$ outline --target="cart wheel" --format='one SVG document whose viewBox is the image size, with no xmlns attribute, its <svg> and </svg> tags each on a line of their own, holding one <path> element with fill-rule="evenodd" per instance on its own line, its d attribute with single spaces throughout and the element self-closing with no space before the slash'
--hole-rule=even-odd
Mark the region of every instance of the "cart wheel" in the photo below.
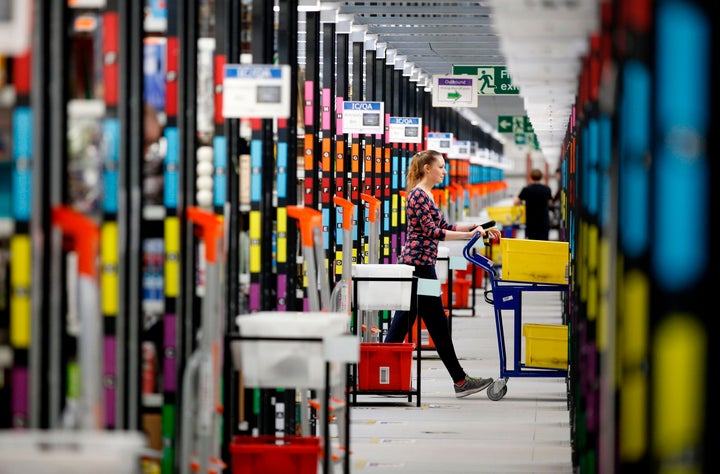
<svg viewBox="0 0 720 474">
<path fill-rule="evenodd" d="M 486 392 L 489 399 L 493 401 L 497 401 L 503 398 L 507 392 L 507 387 L 506 383 L 498 384 L 497 385 L 497 381 L 488 387 Z M 500 388 L 497 388 L 496 385 L 500 386 Z"/>
</svg>

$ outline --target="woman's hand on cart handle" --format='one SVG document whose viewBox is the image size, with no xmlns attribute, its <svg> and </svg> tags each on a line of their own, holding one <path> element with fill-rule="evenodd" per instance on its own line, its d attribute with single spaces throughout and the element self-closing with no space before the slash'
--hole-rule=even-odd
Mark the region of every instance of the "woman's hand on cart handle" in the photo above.
<svg viewBox="0 0 720 474">
<path fill-rule="evenodd" d="M 498 239 L 501 237 L 501 233 L 496 227 L 496 223 L 493 219 L 482 224 L 475 226 L 471 229 L 471 232 L 476 232 L 479 236 Z M 478 239 L 474 239 L 475 241 Z"/>
</svg>

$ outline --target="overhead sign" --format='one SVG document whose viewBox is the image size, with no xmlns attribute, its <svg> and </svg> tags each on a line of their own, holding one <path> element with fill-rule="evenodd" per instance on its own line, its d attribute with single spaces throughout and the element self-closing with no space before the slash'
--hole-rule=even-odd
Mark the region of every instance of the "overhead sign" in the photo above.
<svg viewBox="0 0 720 474">
<path fill-rule="evenodd" d="M 453 65 L 452 72 L 456 75 L 468 75 L 477 77 L 477 91 L 479 95 L 519 95 L 519 89 L 511 83 L 511 79 L 506 66 L 486 66 L 464 65 Z"/>
<path fill-rule="evenodd" d="M 512 116 L 505 115 L 501 116 L 498 116 L 498 133 L 529 133 L 534 131 L 529 117 L 525 115 L 518 115 Z"/>
<path fill-rule="evenodd" d="M 426 141 L 426 149 L 433 150 L 437 151 L 437 152 L 446 154 L 451 152 L 454 137 L 454 133 L 447 133 L 433 132 L 428 134 Z"/>
<path fill-rule="evenodd" d="M 224 68 L 222 113 L 224 118 L 288 118 L 290 114 L 290 77 L 291 69 L 289 65 L 250 65 L 226 64 Z"/>
<path fill-rule="evenodd" d="M 384 134 L 384 102 L 358 101 L 345 101 L 343 105 L 342 133 L 347 134 L 351 134 L 355 133 L 362 134 Z"/>
<path fill-rule="evenodd" d="M 389 126 L 389 134 L 388 139 L 390 143 L 422 143 L 422 118 L 416 117 L 390 117 Z"/>
<path fill-rule="evenodd" d="M 433 82 L 432 107 L 477 107 L 477 82 L 476 78 L 465 76 L 453 76 L 433 75 Z"/>
</svg>

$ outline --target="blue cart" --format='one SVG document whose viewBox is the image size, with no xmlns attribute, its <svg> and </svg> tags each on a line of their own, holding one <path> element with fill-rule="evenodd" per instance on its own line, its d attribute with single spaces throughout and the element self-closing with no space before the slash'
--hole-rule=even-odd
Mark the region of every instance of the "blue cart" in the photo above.
<svg viewBox="0 0 720 474">
<path fill-rule="evenodd" d="M 487 273 L 490 284 L 490 290 L 485 290 L 485 301 L 493 305 L 497 332 L 500 366 L 500 375 L 486 391 L 488 398 L 494 401 L 502 399 L 507 392 L 507 382 L 510 377 L 560 377 L 567 378 L 568 374 L 567 368 L 562 369 L 556 368 L 530 367 L 521 361 L 522 298 L 523 292 L 568 292 L 569 284 L 531 282 L 507 281 L 501 279 L 498 267 L 494 261 L 475 251 L 475 245 L 480 236 L 478 235 L 469 240 L 463 250 L 463 255 L 467 260 L 481 268 Z M 508 369 L 508 358 L 503 327 L 502 310 L 513 311 L 514 333 L 513 369 Z"/>
</svg>

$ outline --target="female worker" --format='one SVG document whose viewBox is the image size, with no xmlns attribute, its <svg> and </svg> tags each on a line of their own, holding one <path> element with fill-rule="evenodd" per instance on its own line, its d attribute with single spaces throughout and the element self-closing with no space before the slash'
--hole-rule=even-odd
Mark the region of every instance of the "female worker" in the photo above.
<svg viewBox="0 0 720 474">
<path fill-rule="evenodd" d="M 483 237 L 487 232 L 476 224 L 465 224 L 449 225 L 435 202 L 431 191 L 434 186 L 443 182 L 446 172 L 444 159 L 441 153 L 431 150 L 425 150 L 414 155 L 411 160 L 407 175 L 407 189 L 406 200 L 407 222 L 406 238 L 399 262 L 414 266 L 414 276 L 425 279 L 437 279 L 435 268 L 438 249 L 438 241 L 471 239 L 478 231 Z M 422 317 L 439 356 L 453 380 L 456 397 L 462 398 L 485 389 L 493 382 L 493 378 L 475 378 L 467 375 L 458 360 L 450 334 L 447 317 L 440 297 L 419 295 L 417 307 L 422 309 Z M 384 342 L 403 342 L 417 315 L 406 311 L 397 311 L 394 315 Z M 500 238 L 500 232 L 496 229 L 489 229 L 487 233 L 496 238 Z"/>
</svg>

